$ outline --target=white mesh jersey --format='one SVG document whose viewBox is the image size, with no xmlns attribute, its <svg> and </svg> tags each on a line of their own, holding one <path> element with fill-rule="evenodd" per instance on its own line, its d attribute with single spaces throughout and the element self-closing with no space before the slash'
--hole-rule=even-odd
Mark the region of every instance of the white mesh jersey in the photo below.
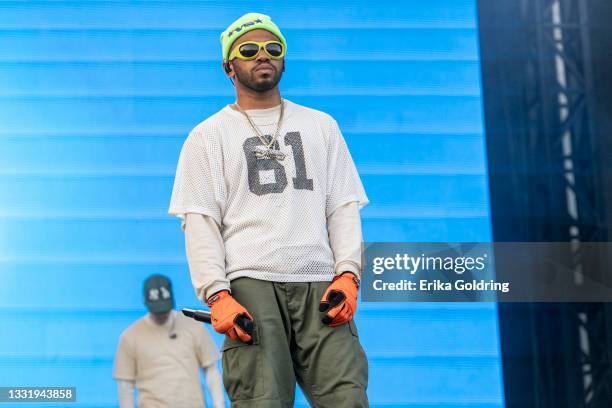
<svg viewBox="0 0 612 408">
<path fill-rule="evenodd" d="M 225 266 L 227 278 L 231 280 L 243 277 L 282 282 L 330 281 L 334 275 L 334 260 L 328 239 L 327 218 L 336 208 L 356 200 L 361 208 L 369 202 L 344 139 L 335 120 L 328 114 L 284 100 L 284 118 L 275 147 L 285 154 L 284 160 L 258 159 L 252 148 L 263 145 L 243 114 L 227 106 L 198 125 L 191 131 L 182 148 L 175 177 L 169 212 L 184 219 L 185 213 L 199 213 L 212 217 L 220 227 L 225 247 Z M 252 115 L 252 119 L 268 140 L 276 129 L 279 109 L 271 108 Z"/>
</svg>

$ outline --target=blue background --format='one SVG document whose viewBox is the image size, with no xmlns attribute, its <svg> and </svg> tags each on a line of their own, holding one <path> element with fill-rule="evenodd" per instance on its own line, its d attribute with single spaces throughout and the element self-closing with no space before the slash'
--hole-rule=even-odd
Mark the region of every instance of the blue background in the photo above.
<svg viewBox="0 0 612 408">
<path fill-rule="evenodd" d="M 145 312 L 141 296 L 142 281 L 152 272 L 172 277 L 179 307 L 199 307 L 190 283 L 179 222 L 166 214 L 179 150 L 190 128 L 234 99 L 233 88 L 220 69 L 219 33 L 241 14 L 251 11 L 267 12 L 280 25 L 288 41 L 287 70 L 280 85 L 284 98 L 330 113 L 338 120 L 372 203 L 362 211 L 365 241 L 487 241 L 491 239 L 475 0 L 387 1 L 320 1 L 270 2 L 253 11 L 250 2 L 76 1 L 0 1 L 0 294 L 0 386 L 49 385 L 78 387 L 78 407 L 113 407 L 117 405 L 112 362 L 119 333 Z M 459 304 L 361 303 L 357 321 L 370 364 L 369 396 L 373 407 L 500 407 L 504 406 L 496 306 L 490 303 Z M 300 395 L 297 406 L 306 406 Z"/>
</svg>

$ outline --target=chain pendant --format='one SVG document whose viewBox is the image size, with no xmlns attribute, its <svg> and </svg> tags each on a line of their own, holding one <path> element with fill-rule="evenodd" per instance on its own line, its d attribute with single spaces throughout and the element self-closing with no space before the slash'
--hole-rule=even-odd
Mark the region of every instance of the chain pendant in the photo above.
<svg viewBox="0 0 612 408">
<path fill-rule="evenodd" d="M 253 148 L 253 150 L 257 159 L 273 159 L 281 161 L 286 157 L 286 154 L 279 150 L 275 149 L 268 148 L 264 146 L 258 145 Z"/>
</svg>

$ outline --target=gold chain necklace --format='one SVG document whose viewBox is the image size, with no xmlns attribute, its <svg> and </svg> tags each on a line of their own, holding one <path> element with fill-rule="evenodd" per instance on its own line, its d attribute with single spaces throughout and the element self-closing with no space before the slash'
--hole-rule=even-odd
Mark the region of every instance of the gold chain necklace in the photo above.
<svg viewBox="0 0 612 408">
<path fill-rule="evenodd" d="M 279 135 L 284 115 L 284 104 L 282 98 L 281 100 L 280 113 L 279 118 L 275 132 L 268 143 L 262 133 L 247 113 L 236 102 L 234 105 L 246 118 L 252 128 L 263 145 L 264 146 L 256 146 L 254 149 L 255 154 L 258 159 L 273 159 L 282 160 L 285 158 L 285 154 L 279 150 L 272 148 Z"/>
</svg>

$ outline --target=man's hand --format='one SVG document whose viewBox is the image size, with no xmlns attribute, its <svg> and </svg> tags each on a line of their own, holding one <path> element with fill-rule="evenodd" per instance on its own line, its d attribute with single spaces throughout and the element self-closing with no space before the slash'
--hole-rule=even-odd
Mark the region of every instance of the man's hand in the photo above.
<svg viewBox="0 0 612 408">
<path fill-rule="evenodd" d="M 345 272 L 333 278 L 332 282 L 325 292 L 321 300 L 319 311 L 326 313 L 322 320 L 323 323 L 333 327 L 341 325 L 352 319 L 357 309 L 357 299 L 359 284 L 358 278 L 352 272 Z"/>
<path fill-rule="evenodd" d="M 222 334 L 226 334 L 234 340 L 239 340 L 248 343 L 252 341 L 253 323 L 253 318 L 244 307 L 233 298 L 226 289 L 215 294 L 208 298 L 207 303 L 211 310 L 211 320 L 214 330 Z"/>
</svg>

